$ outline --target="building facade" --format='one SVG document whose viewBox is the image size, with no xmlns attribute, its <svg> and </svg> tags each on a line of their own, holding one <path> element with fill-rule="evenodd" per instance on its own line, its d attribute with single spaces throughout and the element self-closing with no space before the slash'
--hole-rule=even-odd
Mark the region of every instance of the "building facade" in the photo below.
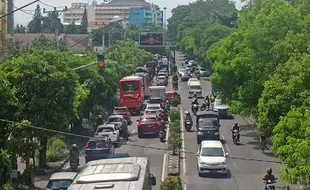
<svg viewBox="0 0 310 190">
<path fill-rule="evenodd" d="M 151 9 L 140 8 L 134 8 L 130 10 L 129 15 L 129 21 L 130 25 L 139 26 L 146 24 L 152 24 L 156 26 L 157 27 L 163 27 L 164 18 L 163 13 L 163 11 L 158 9 L 153 12 Z"/>
<path fill-rule="evenodd" d="M 91 31 L 99 28 L 109 23 L 113 18 L 113 17 L 118 16 L 123 19 L 124 23 L 129 23 L 129 13 L 131 9 L 142 8 L 146 8 L 150 7 L 150 3 L 148 3 L 144 0 L 112 0 L 107 3 L 102 3 L 100 4 L 94 1 L 90 5 L 87 3 L 72 3 L 68 11 L 64 12 L 63 21 L 65 23 L 80 22 L 85 8 L 87 10 L 88 22 L 88 30 Z"/>
</svg>

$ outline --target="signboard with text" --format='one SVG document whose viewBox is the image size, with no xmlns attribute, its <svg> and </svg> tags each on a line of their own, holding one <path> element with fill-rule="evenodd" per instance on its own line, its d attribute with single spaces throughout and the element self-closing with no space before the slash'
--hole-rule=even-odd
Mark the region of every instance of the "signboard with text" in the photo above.
<svg viewBox="0 0 310 190">
<path fill-rule="evenodd" d="M 164 34 L 162 33 L 150 33 L 146 32 L 148 33 L 140 33 L 139 38 L 139 46 L 142 47 L 164 47 Z"/>
</svg>

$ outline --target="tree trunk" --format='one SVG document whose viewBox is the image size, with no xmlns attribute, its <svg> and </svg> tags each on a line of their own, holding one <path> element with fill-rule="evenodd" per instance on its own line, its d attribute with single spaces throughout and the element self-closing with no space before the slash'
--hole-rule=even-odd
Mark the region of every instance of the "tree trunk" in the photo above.
<svg viewBox="0 0 310 190">
<path fill-rule="evenodd" d="M 45 169 L 47 166 L 46 151 L 47 153 L 47 141 L 48 141 L 47 137 L 42 137 L 40 141 L 39 159 L 39 168 L 41 169 Z"/>
</svg>

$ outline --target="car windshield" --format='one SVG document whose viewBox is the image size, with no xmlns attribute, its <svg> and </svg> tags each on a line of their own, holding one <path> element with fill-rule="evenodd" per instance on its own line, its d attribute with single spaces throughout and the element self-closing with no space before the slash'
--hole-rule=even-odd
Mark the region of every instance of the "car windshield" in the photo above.
<svg viewBox="0 0 310 190">
<path fill-rule="evenodd" d="M 122 119 L 120 118 L 110 118 L 109 117 L 108 122 L 122 122 Z"/>
<path fill-rule="evenodd" d="M 106 143 L 106 141 L 104 140 L 101 140 L 97 141 L 89 141 L 88 144 L 88 148 L 92 149 L 99 148 L 107 148 Z"/>
<path fill-rule="evenodd" d="M 49 181 L 47 187 L 48 188 L 54 190 L 64 190 L 68 189 L 71 184 L 72 184 L 72 180 L 51 180 L 53 181 Z"/>
<path fill-rule="evenodd" d="M 115 131 L 114 130 L 113 128 L 109 127 L 105 127 L 103 128 L 99 128 L 97 132 L 98 133 L 111 132 Z"/>
<path fill-rule="evenodd" d="M 201 86 L 197 85 L 194 85 L 190 86 L 190 89 L 196 90 L 200 90 L 201 88 Z"/>
<path fill-rule="evenodd" d="M 224 156 L 224 153 L 222 148 L 202 148 L 200 154 L 202 156 L 209 156 L 220 157 Z"/>
<path fill-rule="evenodd" d="M 122 82 L 122 90 L 127 92 L 130 91 L 137 91 L 139 87 L 139 83 L 136 81 L 125 81 L 127 82 Z"/>
<path fill-rule="evenodd" d="M 156 118 L 146 118 L 142 119 L 143 124 L 144 123 L 155 122 L 157 121 Z"/>
<path fill-rule="evenodd" d="M 162 101 L 162 99 L 150 99 L 150 102 L 153 103 L 161 103 Z"/>
</svg>

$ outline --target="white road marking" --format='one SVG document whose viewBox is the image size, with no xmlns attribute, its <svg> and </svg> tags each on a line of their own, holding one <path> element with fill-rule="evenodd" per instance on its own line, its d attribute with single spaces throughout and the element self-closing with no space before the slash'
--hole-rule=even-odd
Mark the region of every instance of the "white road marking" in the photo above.
<svg viewBox="0 0 310 190">
<path fill-rule="evenodd" d="M 186 157 L 185 152 L 185 137 L 184 124 L 183 111 L 182 107 L 180 107 L 181 121 L 180 120 L 181 124 L 181 131 L 182 145 L 182 149 L 183 165 L 183 173 L 185 177 L 186 171 L 186 159 L 185 155 Z"/>
<path fill-rule="evenodd" d="M 237 168 L 235 162 L 233 162 L 233 166 L 236 168 Z"/>
<path fill-rule="evenodd" d="M 161 181 L 163 182 L 166 176 L 166 171 L 167 167 L 166 166 L 167 158 L 168 154 L 166 152 L 164 155 L 163 161 L 162 172 Z"/>
<path fill-rule="evenodd" d="M 187 188 L 186 184 L 183 185 L 183 190 L 186 190 Z"/>
<path fill-rule="evenodd" d="M 231 154 L 230 151 L 230 150 L 225 139 L 223 135 L 221 135 L 223 140 L 226 142 L 225 145 L 229 154 Z"/>
</svg>

